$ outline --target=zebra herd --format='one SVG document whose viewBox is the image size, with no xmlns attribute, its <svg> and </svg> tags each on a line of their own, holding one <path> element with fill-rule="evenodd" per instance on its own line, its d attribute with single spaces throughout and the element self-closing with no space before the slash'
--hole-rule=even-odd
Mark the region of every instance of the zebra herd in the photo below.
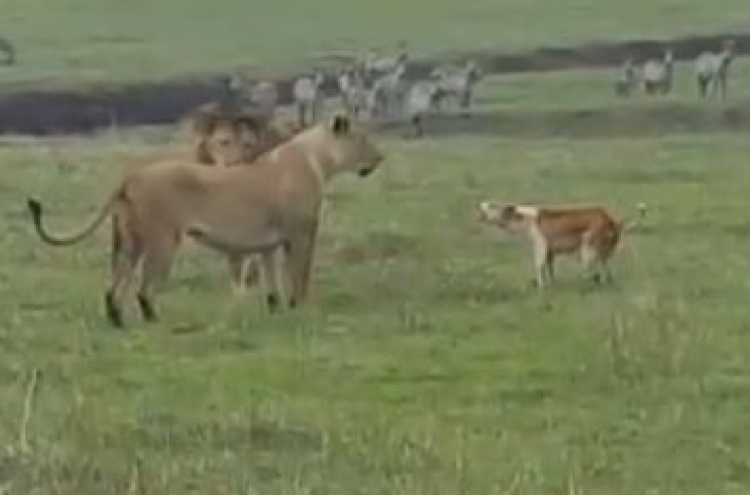
<svg viewBox="0 0 750 495">
<path fill-rule="evenodd" d="M 669 94 L 673 89 L 674 53 L 671 49 L 666 49 L 661 59 L 649 59 L 645 61 L 639 71 L 637 65 L 632 57 L 626 58 L 615 82 L 615 93 L 620 96 L 628 96 L 634 93 L 638 88 L 640 80 L 644 92 L 649 95 L 662 94 Z M 728 72 L 734 56 L 735 41 L 730 39 L 724 41 L 719 52 L 705 51 L 699 54 L 695 60 L 695 73 L 698 97 L 705 98 L 711 96 L 726 99 Z"/>
<path fill-rule="evenodd" d="M 445 101 L 454 101 L 457 108 L 464 112 L 470 111 L 475 84 L 482 78 L 482 72 L 473 60 L 437 67 L 426 78 L 416 79 L 407 77 L 410 61 L 407 51 L 401 50 L 392 55 L 381 55 L 372 50 L 362 57 L 351 61 L 332 74 L 321 69 L 316 69 L 295 79 L 291 87 L 291 96 L 298 124 L 302 127 L 309 126 L 321 118 L 325 100 L 324 85 L 331 79 L 343 107 L 357 120 L 381 120 L 406 119 L 413 127 L 415 135 L 423 134 L 422 121 L 426 113 L 443 111 Z M 246 81 L 239 75 L 228 77 L 227 92 L 233 103 L 245 108 L 251 108 L 258 113 L 271 115 L 279 101 L 279 94 L 275 84 L 268 81 Z"/>
<path fill-rule="evenodd" d="M 322 118 L 326 93 L 333 93 L 352 117 L 358 120 L 380 121 L 399 120 L 409 122 L 416 137 L 423 134 L 423 119 L 426 114 L 441 112 L 445 101 L 453 101 L 456 109 L 465 114 L 470 112 L 475 86 L 482 78 L 483 74 L 476 62 L 470 59 L 458 64 L 439 66 L 422 78 L 413 77 L 417 71 L 410 72 L 410 57 L 403 48 L 385 56 L 372 50 L 357 58 L 347 58 L 347 62 L 334 69 L 325 70 L 318 68 L 296 78 L 291 85 L 291 96 L 296 121 L 301 128 L 311 125 Z M 621 66 L 614 88 L 617 95 L 624 97 L 630 96 L 640 89 L 647 95 L 667 95 L 673 91 L 675 52 L 667 48 L 661 57 L 648 59 L 639 65 L 633 57 L 627 57 Z M 695 58 L 695 75 L 698 95 L 702 98 L 710 96 L 726 99 L 728 74 L 735 52 L 735 41 L 730 39 L 724 42 L 719 51 L 704 51 Z M 279 105 L 279 92 L 275 82 L 261 79 L 250 82 L 237 73 L 227 79 L 227 93 L 233 104 L 270 117 Z"/>
</svg>

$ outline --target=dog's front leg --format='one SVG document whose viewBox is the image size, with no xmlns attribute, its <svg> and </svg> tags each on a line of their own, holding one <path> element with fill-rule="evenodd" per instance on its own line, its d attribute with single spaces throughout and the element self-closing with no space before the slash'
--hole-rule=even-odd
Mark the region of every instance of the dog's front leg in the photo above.
<svg viewBox="0 0 750 495">
<path fill-rule="evenodd" d="M 532 242 L 532 249 L 534 262 L 535 280 L 537 288 L 541 291 L 546 284 L 546 276 L 549 269 L 550 254 L 548 244 L 543 235 L 536 226 L 531 226 L 529 234 Z"/>
</svg>

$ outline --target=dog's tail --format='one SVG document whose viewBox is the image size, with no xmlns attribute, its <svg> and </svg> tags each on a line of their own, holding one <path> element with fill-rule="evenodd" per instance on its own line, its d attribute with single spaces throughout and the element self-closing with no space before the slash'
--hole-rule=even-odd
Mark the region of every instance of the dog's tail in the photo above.
<svg viewBox="0 0 750 495">
<path fill-rule="evenodd" d="M 631 219 L 627 221 L 621 221 L 621 234 L 632 230 L 640 226 L 642 222 L 646 215 L 647 210 L 647 206 L 644 202 L 640 202 L 636 205 L 637 213 L 636 217 Z"/>
</svg>

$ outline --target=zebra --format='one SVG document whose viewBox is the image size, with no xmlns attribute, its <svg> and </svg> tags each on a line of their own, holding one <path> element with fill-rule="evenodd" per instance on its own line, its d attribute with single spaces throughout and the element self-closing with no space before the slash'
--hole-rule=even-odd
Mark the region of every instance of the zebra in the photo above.
<svg viewBox="0 0 750 495">
<path fill-rule="evenodd" d="M 400 42 L 396 55 L 380 55 L 376 49 L 370 49 L 361 62 L 365 80 L 368 84 L 374 82 L 378 77 L 392 73 L 400 66 L 406 66 L 409 62 L 409 56 L 404 42 Z"/>
<path fill-rule="evenodd" d="M 297 109 L 298 121 L 300 127 L 304 127 L 309 124 L 313 124 L 319 119 L 323 103 L 322 85 L 325 79 L 324 75 L 321 70 L 316 70 L 312 76 L 303 76 L 299 78 L 294 82 L 292 90 L 294 104 Z M 309 114 L 309 120 L 306 118 Z"/>
<path fill-rule="evenodd" d="M 273 114 L 278 104 L 279 98 L 278 90 L 275 82 L 267 80 L 251 81 L 244 74 L 238 73 L 230 75 L 226 82 L 227 90 L 226 100 L 229 106 L 242 110 L 250 110 L 254 113 L 267 117 Z"/>
<path fill-rule="evenodd" d="M 655 93 L 667 94 L 671 92 L 673 81 L 674 52 L 668 48 L 664 53 L 662 60 L 651 59 L 646 62 L 643 67 L 643 79 L 644 89 L 647 94 L 657 94 Z"/>
<path fill-rule="evenodd" d="M 625 97 L 631 95 L 636 86 L 637 81 L 636 74 L 636 68 L 632 58 L 627 56 L 622 66 L 618 78 L 615 82 L 615 91 L 616 95 Z"/>
<path fill-rule="evenodd" d="M 405 66 L 403 63 L 396 66 L 394 70 L 376 79 L 369 91 L 367 105 L 371 117 L 378 116 L 392 116 L 402 103 L 406 93 L 406 81 L 404 80 Z"/>
<path fill-rule="evenodd" d="M 438 92 L 436 96 L 436 104 L 438 109 L 440 109 L 440 104 L 445 97 L 452 97 L 456 99 L 460 108 L 467 111 L 471 106 L 474 86 L 482 78 L 482 72 L 473 60 L 468 60 L 463 67 L 450 66 L 437 68 L 431 73 L 431 77 L 436 81 Z"/>
<path fill-rule="evenodd" d="M 418 81 L 409 88 L 406 99 L 406 110 L 407 118 L 412 127 L 415 137 L 420 137 L 424 135 L 423 122 L 424 115 L 428 112 L 435 109 L 436 100 L 441 91 L 434 81 Z"/>
<path fill-rule="evenodd" d="M 275 82 L 264 80 L 262 80 L 257 82 L 251 87 L 249 95 L 251 103 L 265 115 L 269 116 L 273 114 L 279 102 L 279 93 Z"/>
<path fill-rule="evenodd" d="M 711 52 L 703 52 L 697 58 L 695 64 L 698 91 L 699 97 L 704 98 L 708 96 L 709 89 L 714 96 L 718 95 L 722 99 L 726 99 L 728 71 L 733 58 L 735 41 L 731 39 L 724 41 L 721 52 L 717 53 Z"/>
<path fill-rule="evenodd" d="M 367 106 L 367 90 L 365 86 L 365 81 L 361 70 L 357 67 L 352 67 L 340 73 L 338 78 L 338 82 L 341 100 L 346 109 L 355 119 L 358 118 L 361 112 Z"/>
</svg>

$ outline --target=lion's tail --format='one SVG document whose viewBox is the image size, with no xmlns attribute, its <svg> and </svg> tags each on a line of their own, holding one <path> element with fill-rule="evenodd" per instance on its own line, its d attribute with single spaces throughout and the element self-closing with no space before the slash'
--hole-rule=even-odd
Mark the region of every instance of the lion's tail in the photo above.
<svg viewBox="0 0 750 495">
<path fill-rule="evenodd" d="M 116 202 L 122 197 L 121 190 L 117 190 L 100 209 L 94 219 L 84 228 L 80 231 L 66 236 L 57 236 L 49 233 L 42 223 L 43 209 L 41 203 L 37 200 L 30 197 L 27 201 L 27 205 L 29 209 L 36 232 L 43 241 L 51 245 L 58 246 L 66 246 L 75 244 L 89 236 L 98 228 L 109 215 Z"/>
</svg>

